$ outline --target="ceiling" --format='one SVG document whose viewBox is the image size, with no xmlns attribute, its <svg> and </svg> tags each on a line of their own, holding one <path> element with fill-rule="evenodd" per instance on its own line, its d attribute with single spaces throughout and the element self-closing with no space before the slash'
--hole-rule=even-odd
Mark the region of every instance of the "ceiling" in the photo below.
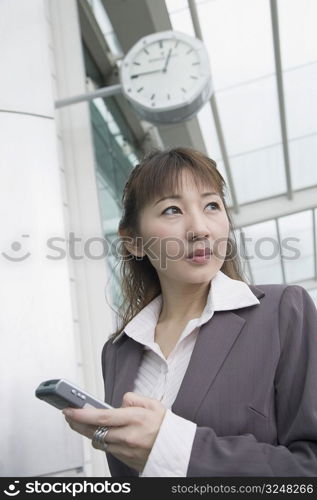
<svg viewBox="0 0 317 500">
<path fill-rule="evenodd" d="M 314 21 L 317 17 L 317 1 L 305 0 L 305 9 L 301 0 L 89 0 L 109 24 L 102 30 L 111 52 L 119 58 L 140 38 L 146 34 L 167 29 L 174 29 L 202 39 L 209 53 L 214 92 L 211 99 L 194 118 L 182 124 L 157 128 L 164 146 L 185 144 L 202 150 L 215 160 L 228 185 L 227 202 L 230 207 L 240 247 L 244 247 L 249 258 L 245 260 L 246 272 L 252 283 L 298 283 L 307 288 L 316 300 L 317 296 L 316 217 L 317 191 L 317 33 Z M 131 29 L 126 29 L 128 21 Z"/>
</svg>

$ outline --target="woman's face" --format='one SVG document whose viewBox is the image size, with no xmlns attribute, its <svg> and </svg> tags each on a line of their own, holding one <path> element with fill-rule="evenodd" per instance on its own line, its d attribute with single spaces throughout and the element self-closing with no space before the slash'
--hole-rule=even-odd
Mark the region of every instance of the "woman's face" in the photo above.
<svg viewBox="0 0 317 500">
<path fill-rule="evenodd" d="M 140 215 L 139 225 L 141 234 L 141 242 L 143 246 L 143 251 L 157 271 L 160 279 L 174 280 L 185 283 L 198 283 L 210 281 L 221 267 L 225 258 L 229 231 L 229 222 L 221 198 L 209 185 L 198 190 L 189 171 L 183 169 L 180 185 L 182 189 L 176 193 L 169 193 L 172 198 L 162 200 L 157 199 L 143 209 Z M 201 262 L 187 257 L 196 249 L 209 248 L 214 252 Z M 174 200 L 173 195 L 180 196 Z"/>
</svg>

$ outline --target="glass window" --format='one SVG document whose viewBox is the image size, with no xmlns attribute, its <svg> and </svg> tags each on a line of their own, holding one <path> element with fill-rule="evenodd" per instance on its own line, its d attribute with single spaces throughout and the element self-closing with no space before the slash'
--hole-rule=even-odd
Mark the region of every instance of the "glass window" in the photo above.
<svg viewBox="0 0 317 500">
<path fill-rule="evenodd" d="M 304 64 L 309 63 L 316 60 L 317 48 L 316 23 L 317 15 L 317 4 L 316 0 L 278 0 L 278 10 L 280 37 L 281 52 L 282 62 L 285 69 Z"/>
<path fill-rule="evenodd" d="M 269 1 L 265 0 L 214 0 L 207 2 L 202 2 L 197 4 L 199 18 L 204 41 L 209 51 L 213 79 L 216 91 L 228 87 L 275 73 L 273 45 Z"/>
<path fill-rule="evenodd" d="M 250 151 L 280 143 L 281 137 L 278 108 L 278 101 L 276 87 L 276 81 L 274 77 L 270 77 L 252 83 L 221 92 L 217 93 L 217 100 L 219 113 L 226 144 L 229 156 Z"/>
<path fill-rule="evenodd" d="M 246 256 L 248 259 L 253 279 L 255 284 L 283 283 L 283 276 L 281 266 L 281 257 L 275 221 L 271 220 L 265 222 L 244 227 L 241 229 L 244 235 L 245 243 Z"/>
<path fill-rule="evenodd" d="M 283 158 L 282 146 L 280 144 L 275 146 L 264 148 L 257 151 L 230 157 L 230 162 L 232 175 L 237 195 L 238 203 L 243 204 L 281 194 L 286 191 L 286 182 Z"/>
<path fill-rule="evenodd" d="M 286 282 L 291 283 L 313 278 L 314 276 L 314 259 L 313 236 L 313 224 L 312 210 L 307 210 L 280 218 L 278 219 L 282 248 L 283 246 L 284 263 L 286 278 Z"/>
<path fill-rule="evenodd" d="M 293 140 L 289 142 L 290 164 L 293 189 L 301 189 L 315 185 L 317 185 L 317 134 L 311 136 Z"/>
</svg>

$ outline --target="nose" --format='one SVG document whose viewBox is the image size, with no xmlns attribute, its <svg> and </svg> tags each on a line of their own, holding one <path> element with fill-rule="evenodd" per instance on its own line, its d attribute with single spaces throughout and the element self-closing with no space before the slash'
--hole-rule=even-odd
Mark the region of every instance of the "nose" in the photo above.
<svg viewBox="0 0 317 500">
<path fill-rule="evenodd" d="M 210 230 L 205 220 L 203 215 L 195 213 L 191 214 L 188 221 L 187 232 L 187 236 L 188 240 L 209 238 L 210 236 Z"/>
</svg>

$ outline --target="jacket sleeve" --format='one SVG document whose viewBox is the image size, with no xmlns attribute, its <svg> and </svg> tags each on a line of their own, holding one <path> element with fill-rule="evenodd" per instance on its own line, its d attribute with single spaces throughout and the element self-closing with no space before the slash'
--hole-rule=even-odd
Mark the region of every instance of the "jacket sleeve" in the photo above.
<svg viewBox="0 0 317 500">
<path fill-rule="evenodd" d="M 187 471 L 187 477 L 196 476 L 317 476 L 317 310 L 312 298 L 302 286 L 291 285 L 285 288 L 280 301 L 279 312 L 280 355 L 275 374 L 275 397 L 277 428 L 277 445 L 260 442 L 251 434 L 218 437 L 211 427 L 197 427 Z"/>
</svg>

